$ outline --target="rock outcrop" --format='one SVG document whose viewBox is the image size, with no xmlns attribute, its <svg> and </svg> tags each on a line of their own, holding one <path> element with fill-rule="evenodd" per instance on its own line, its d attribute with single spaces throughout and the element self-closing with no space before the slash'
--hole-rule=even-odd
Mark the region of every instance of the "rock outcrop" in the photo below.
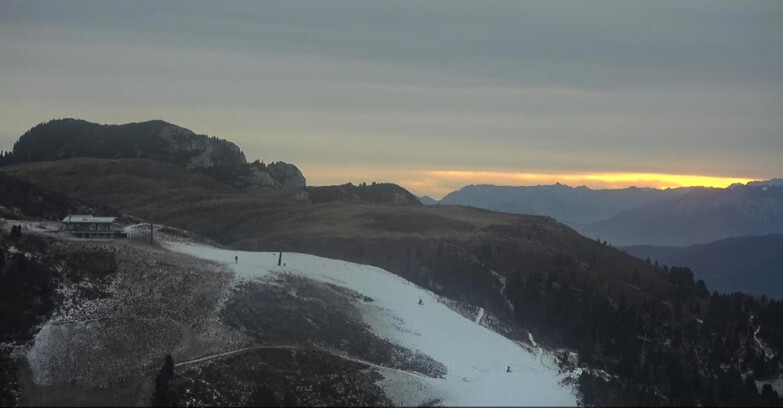
<svg viewBox="0 0 783 408">
<path fill-rule="evenodd" d="M 59 160 L 80 157 L 111 159 L 118 158 L 143 158 L 175 164 L 190 170 L 200 171 L 237 187 L 256 190 L 306 186 L 306 181 L 300 170 L 292 164 L 277 162 L 267 166 L 260 162 L 248 163 L 244 154 L 236 144 L 216 137 L 200 135 L 179 126 L 159 120 L 119 125 L 103 125 L 76 119 L 60 119 L 37 125 L 20 137 L 11 154 L 0 159 L 0 165 L 25 162 Z"/>
<path fill-rule="evenodd" d="M 306 180 L 302 173 L 295 165 L 279 161 L 270 163 L 267 167 L 268 173 L 284 187 L 306 187 Z"/>
</svg>

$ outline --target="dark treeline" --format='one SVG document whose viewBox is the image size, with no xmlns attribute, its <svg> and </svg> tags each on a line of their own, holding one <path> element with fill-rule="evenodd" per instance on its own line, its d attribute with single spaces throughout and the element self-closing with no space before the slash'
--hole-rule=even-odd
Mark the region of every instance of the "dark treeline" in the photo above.
<svg viewBox="0 0 783 408">
<path fill-rule="evenodd" d="M 109 294 L 100 288 L 108 285 L 109 278 L 116 270 L 117 266 L 114 254 L 102 251 L 82 250 L 65 254 L 52 252 L 50 239 L 31 234 L 11 235 L 0 234 L 0 406 L 15 406 L 19 403 L 20 393 L 17 378 L 17 362 L 11 353 L 14 348 L 28 344 L 33 340 L 42 323 L 47 320 L 62 301 L 64 297 L 56 290 L 69 282 L 73 284 L 87 279 L 94 283 L 90 296 L 103 297 Z"/>
<path fill-rule="evenodd" d="M 3 346 L 0 350 L 0 406 L 17 406 L 19 396 L 19 385 L 16 377 L 17 364 L 11 353 L 14 345 L 23 344 L 34 337 L 37 325 L 50 315 L 56 306 L 54 269 L 41 264 L 35 257 L 28 259 L 23 253 L 9 250 L 9 245 L 0 235 L 0 342 Z M 27 243 L 19 241 L 18 237 L 14 236 L 14 245 L 24 247 Z"/>
<path fill-rule="evenodd" d="M 583 371 L 578 384 L 587 405 L 748 405 L 781 406 L 781 399 L 768 383 L 759 389 L 757 382 L 777 378 L 781 373 L 779 354 L 783 349 L 783 303 L 763 297 L 759 298 L 737 293 L 732 295 L 710 294 L 703 281 L 694 282 L 692 272 L 687 268 L 659 268 L 677 288 L 670 299 L 627 299 L 624 295 L 614 296 L 601 289 L 601 283 L 576 279 L 578 268 L 572 258 L 558 256 L 550 269 L 523 277 L 519 274 L 509 281 L 509 296 L 515 307 L 515 319 L 543 336 L 552 343 L 578 351 L 580 365 L 591 368 Z M 560 362 L 565 365 L 568 359 L 564 354 Z"/>
<path fill-rule="evenodd" d="M 6 165 L 8 165 L 16 163 L 16 159 L 11 151 L 0 151 L 0 167 Z"/>
<path fill-rule="evenodd" d="M 498 228 L 495 238 L 475 243 L 469 248 L 445 242 L 418 241 L 415 245 L 372 245 L 363 241 L 348 258 L 377 264 L 437 293 L 477 305 L 532 332 L 544 345 L 576 351 L 580 361 L 562 358 L 563 365 L 580 365 L 585 368 L 578 384 L 587 405 L 780 405 L 780 398 L 768 382 L 781 377 L 780 353 L 783 349 L 783 304 L 778 300 L 736 293 L 730 295 L 711 293 L 703 280 L 696 281 L 690 268 L 639 264 L 605 244 L 597 246 L 580 241 L 570 250 L 580 258 L 569 254 L 539 254 L 504 236 Z M 507 279 L 503 284 L 493 273 L 498 270 Z M 532 242 L 545 242 L 547 237 L 543 234 Z"/>
</svg>

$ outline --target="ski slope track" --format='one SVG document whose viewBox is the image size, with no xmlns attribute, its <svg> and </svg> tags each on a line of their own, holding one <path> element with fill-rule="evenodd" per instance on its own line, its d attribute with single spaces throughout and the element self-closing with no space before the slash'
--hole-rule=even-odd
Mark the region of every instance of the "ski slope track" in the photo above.
<svg viewBox="0 0 783 408">
<path fill-rule="evenodd" d="M 537 357 L 505 337 L 480 325 L 481 316 L 474 320 L 466 318 L 439 302 L 437 295 L 387 271 L 374 267 L 298 253 L 283 253 L 283 266 L 278 266 L 278 253 L 223 250 L 203 245 L 170 242 L 165 244 L 170 250 L 225 264 L 236 273 L 237 280 L 270 278 L 278 274 L 288 273 L 347 288 L 372 298 L 373 302 L 357 302 L 364 320 L 378 336 L 405 348 L 426 354 L 445 365 L 447 372 L 443 378 L 412 376 L 387 370 L 380 371 L 385 378 L 378 383 L 396 405 L 416 405 L 433 402 L 448 406 L 576 406 L 577 398 L 571 388 L 561 383 L 563 376 L 541 364 Z"/>
</svg>

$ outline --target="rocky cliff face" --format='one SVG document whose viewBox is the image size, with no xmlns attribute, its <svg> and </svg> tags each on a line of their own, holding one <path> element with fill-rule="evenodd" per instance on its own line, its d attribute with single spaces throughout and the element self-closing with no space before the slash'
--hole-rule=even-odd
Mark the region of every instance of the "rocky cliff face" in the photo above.
<svg viewBox="0 0 783 408">
<path fill-rule="evenodd" d="M 219 139 L 196 134 L 189 130 L 163 121 L 161 125 L 155 132 L 166 144 L 166 150 L 172 158 L 181 157 L 189 157 L 180 164 L 189 169 L 209 168 L 221 166 L 247 163 L 244 153 L 233 143 Z"/>
<path fill-rule="evenodd" d="M 32 128 L 17 140 L 10 156 L 1 158 L 0 165 L 23 162 L 59 160 L 78 157 L 107 158 L 142 158 L 171 163 L 193 170 L 201 171 L 232 185 L 250 190 L 269 189 L 288 187 L 305 187 L 306 179 L 295 165 L 281 162 L 273 163 L 268 166 L 258 162 L 249 164 L 240 148 L 231 142 L 214 137 L 197 134 L 185 128 L 160 120 L 120 125 L 102 125 L 76 119 L 61 119 L 41 124 Z"/>
<path fill-rule="evenodd" d="M 234 185 L 249 191 L 256 191 L 269 189 L 292 188 L 302 188 L 306 186 L 306 181 L 300 170 L 292 164 L 281 162 L 274 162 L 268 165 L 257 160 L 254 162 L 243 166 L 227 169 L 235 173 L 231 177 L 234 181 Z"/>
</svg>

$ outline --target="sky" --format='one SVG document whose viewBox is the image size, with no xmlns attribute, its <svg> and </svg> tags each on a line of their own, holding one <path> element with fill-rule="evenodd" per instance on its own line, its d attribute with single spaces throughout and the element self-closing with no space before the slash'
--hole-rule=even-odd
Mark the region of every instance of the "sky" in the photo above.
<svg viewBox="0 0 783 408">
<path fill-rule="evenodd" d="M 468 184 L 530 185 L 560 183 L 598 188 L 645 186 L 661 188 L 695 184 L 713 186 L 783 176 L 783 1 L 626 1 L 459 1 L 317 1 L 211 2 L 123 1 L 77 2 L 0 0 L 0 150 L 10 150 L 18 137 L 34 125 L 55 118 L 74 117 L 100 123 L 124 123 L 158 119 L 237 143 L 248 158 L 296 163 L 312 185 L 385 181 L 398 183 L 417 194 L 438 197 Z"/>
</svg>

